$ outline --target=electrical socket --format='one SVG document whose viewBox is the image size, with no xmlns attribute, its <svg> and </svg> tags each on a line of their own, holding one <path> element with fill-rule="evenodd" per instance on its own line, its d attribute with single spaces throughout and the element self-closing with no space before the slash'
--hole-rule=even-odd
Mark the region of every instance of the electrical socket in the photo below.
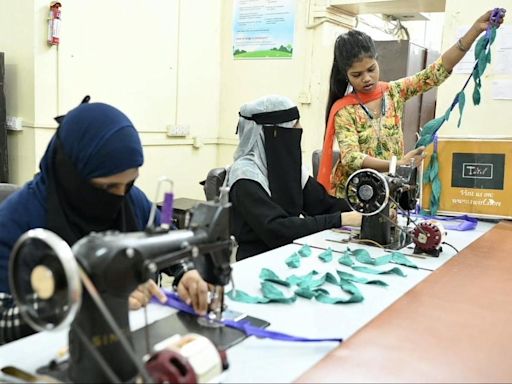
<svg viewBox="0 0 512 384">
<path fill-rule="evenodd" d="M 188 124 L 178 124 L 176 125 L 172 124 L 167 126 L 167 136 L 174 137 L 185 137 L 190 135 L 190 125 Z"/>
<path fill-rule="evenodd" d="M 7 116 L 6 119 L 6 128 L 9 130 L 17 131 L 21 131 L 23 128 L 22 122 L 22 118 L 21 117 Z"/>
</svg>

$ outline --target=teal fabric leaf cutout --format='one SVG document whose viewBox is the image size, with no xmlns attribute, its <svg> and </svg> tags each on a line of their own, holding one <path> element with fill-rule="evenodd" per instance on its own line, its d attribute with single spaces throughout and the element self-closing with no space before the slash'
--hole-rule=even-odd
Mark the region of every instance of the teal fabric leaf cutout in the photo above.
<svg viewBox="0 0 512 384">
<path fill-rule="evenodd" d="M 487 55 L 486 51 L 483 51 L 479 57 L 478 60 L 477 69 L 474 69 L 479 71 L 479 76 L 480 78 L 483 74 L 486 68 L 487 64 Z"/>
<path fill-rule="evenodd" d="M 385 255 L 381 257 L 377 258 L 372 258 L 367 250 L 363 249 L 357 249 L 353 251 L 353 253 L 357 261 L 361 263 L 366 264 L 378 266 L 386 264 L 390 262 L 391 260 L 391 255 Z"/>
<path fill-rule="evenodd" d="M 479 38 L 475 46 L 474 57 L 475 55 L 475 60 L 478 60 L 481 55 L 482 52 L 484 52 L 488 42 L 486 37 L 484 33 L 481 38 Z"/>
<path fill-rule="evenodd" d="M 301 247 L 301 249 L 299 249 L 298 254 L 302 257 L 307 257 L 311 256 L 312 252 L 312 251 L 309 245 L 306 244 Z"/>
<path fill-rule="evenodd" d="M 431 156 L 431 159 L 429 165 L 429 170 L 430 176 L 429 178 L 432 183 L 438 176 L 439 172 L 438 152 L 434 151 Z"/>
<path fill-rule="evenodd" d="M 338 297 L 332 297 L 328 294 L 323 294 L 321 293 L 317 295 L 316 294 L 315 299 L 319 302 L 327 304 L 343 304 L 358 303 L 363 301 L 364 299 L 362 295 L 360 294 L 352 294 L 352 296 L 347 299 L 342 298 Z"/>
<path fill-rule="evenodd" d="M 326 282 L 336 285 L 339 285 L 339 283 L 337 279 L 332 273 L 329 272 L 325 274 L 325 278 Z"/>
<path fill-rule="evenodd" d="M 497 32 L 497 28 L 496 27 L 492 27 L 490 33 L 490 37 L 489 44 L 492 44 L 494 41 L 496 37 Z"/>
<path fill-rule="evenodd" d="M 333 257 L 332 250 L 330 247 L 328 249 L 319 254 L 318 258 L 323 262 L 328 262 L 332 261 Z"/>
<path fill-rule="evenodd" d="M 488 50 L 487 53 L 487 58 L 486 56 L 487 62 L 489 65 L 491 62 L 491 50 Z"/>
<path fill-rule="evenodd" d="M 270 300 L 267 299 L 262 297 L 252 296 L 243 291 L 242 291 L 238 289 L 234 290 L 230 290 L 227 294 L 227 295 L 231 300 L 244 303 L 252 304 L 256 304 L 260 303 L 264 304 L 269 302 Z"/>
<path fill-rule="evenodd" d="M 481 96 L 480 92 L 479 87 L 476 86 L 476 83 L 475 85 L 472 96 L 473 104 L 475 105 L 479 105 L 481 100 Z"/>
<path fill-rule="evenodd" d="M 394 274 L 402 277 L 406 277 L 405 273 L 399 268 L 397 267 L 392 268 L 388 270 L 378 270 L 376 269 L 363 266 L 353 266 L 352 269 L 359 272 L 377 275 L 380 274 Z"/>
<path fill-rule="evenodd" d="M 299 267 L 301 262 L 299 254 L 296 252 L 295 252 L 285 260 L 286 265 L 291 268 L 297 268 Z"/>
<path fill-rule="evenodd" d="M 352 274 L 345 272 L 337 270 L 337 273 L 340 278 L 340 279 L 359 283 L 364 284 L 368 284 L 382 286 L 387 286 L 389 285 L 385 282 L 380 280 L 371 280 L 361 276 L 356 276 Z"/>
<path fill-rule="evenodd" d="M 318 272 L 314 270 L 309 273 L 305 275 L 301 276 L 292 275 L 287 278 L 286 281 L 290 283 L 292 285 L 297 285 L 303 287 L 310 285 L 310 283 L 314 276 L 315 276 L 319 273 Z"/>
<path fill-rule="evenodd" d="M 352 253 L 348 248 L 338 260 L 338 263 L 345 265 L 350 267 L 351 266 L 355 263 L 354 262 L 350 256 L 352 255 Z"/>
<path fill-rule="evenodd" d="M 416 148 L 429 145 L 432 142 L 436 132 L 437 132 L 445 121 L 445 114 L 443 116 L 433 119 L 426 123 L 423 127 L 420 132 L 420 138 L 416 144 Z"/>
<path fill-rule="evenodd" d="M 298 288 L 295 292 L 296 295 L 303 297 L 307 299 L 313 299 L 311 298 L 316 297 L 319 295 L 329 295 L 329 291 L 326 290 L 322 288 L 308 289 L 310 288 Z"/>
<path fill-rule="evenodd" d="M 391 256 L 392 258 L 392 262 L 396 264 L 402 265 L 408 267 L 418 269 L 418 266 L 407 258 L 406 256 L 399 252 L 393 252 Z"/>
<path fill-rule="evenodd" d="M 451 113 L 451 108 L 448 108 L 444 115 L 445 122 L 446 121 L 448 121 Z"/>
<path fill-rule="evenodd" d="M 440 199 L 441 191 L 441 183 L 440 181 L 437 177 L 436 179 L 432 181 L 432 188 L 431 203 L 430 210 L 432 215 L 436 215 L 439 208 Z"/>
<path fill-rule="evenodd" d="M 430 184 L 432 180 L 431 181 L 431 177 L 432 171 L 431 173 L 432 165 L 432 159 L 431 159 L 426 167 L 423 172 L 423 183 L 428 184 Z"/>
<path fill-rule="evenodd" d="M 458 100 L 459 114 L 459 118 L 458 122 L 457 127 L 460 127 L 462 116 L 465 104 L 465 96 L 464 91 L 460 91 L 458 95 Z"/>
<path fill-rule="evenodd" d="M 261 284 L 261 289 L 263 293 L 264 298 L 268 299 L 270 303 L 271 302 L 286 303 L 292 303 L 296 301 L 296 296 L 294 295 L 290 297 L 285 297 L 283 293 L 270 282 L 263 281 Z"/>
<path fill-rule="evenodd" d="M 364 299 L 364 297 L 356 286 L 350 282 L 342 279 L 339 284 L 340 288 L 351 295 L 348 299 L 336 297 L 332 297 L 328 294 L 321 293 L 316 296 L 315 299 L 320 302 L 324 303 L 333 304 L 345 304 L 362 302 Z"/>
<path fill-rule="evenodd" d="M 262 269 L 259 276 L 260 280 L 272 282 L 286 287 L 290 287 L 291 285 L 289 282 L 282 279 L 276 274 L 271 270 L 266 268 L 262 268 Z"/>
</svg>

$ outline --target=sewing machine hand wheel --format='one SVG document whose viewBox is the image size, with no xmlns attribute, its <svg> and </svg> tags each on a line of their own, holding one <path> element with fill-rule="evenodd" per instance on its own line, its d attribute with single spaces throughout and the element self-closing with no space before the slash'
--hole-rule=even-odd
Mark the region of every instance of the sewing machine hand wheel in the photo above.
<svg viewBox="0 0 512 384">
<path fill-rule="evenodd" d="M 49 230 L 39 228 L 27 232 L 20 237 L 16 243 L 11 254 L 9 264 L 9 278 L 11 289 L 22 316 L 27 323 L 34 329 L 39 331 L 63 328 L 72 322 L 80 306 L 82 293 L 78 264 L 68 244 L 58 236 Z"/>
<path fill-rule="evenodd" d="M 345 191 L 347 201 L 352 210 L 359 212 L 363 215 L 368 216 L 377 214 L 385 208 L 389 200 L 389 187 L 387 182 L 383 175 L 372 169 L 362 169 L 355 172 L 348 178 Z"/>
</svg>

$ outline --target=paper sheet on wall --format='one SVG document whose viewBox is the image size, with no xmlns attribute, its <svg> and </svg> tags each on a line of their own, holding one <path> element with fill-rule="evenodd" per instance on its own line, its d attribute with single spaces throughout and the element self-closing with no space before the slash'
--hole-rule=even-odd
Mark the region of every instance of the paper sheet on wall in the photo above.
<svg viewBox="0 0 512 384">
<path fill-rule="evenodd" d="M 457 65 L 453 69 L 453 73 L 460 74 L 468 74 L 472 73 L 475 64 L 474 43 L 472 46 Z M 462 26 L 457 30 L 456 35 L 457 40 L 463 36 L 469 30 L 470 26 Z"/>
<path fill-rule="evenodd" d="M 496 80 L 492 82 L 492 99 L 512 100 L 512 80 Z"/>
<path fill-rule="evenodd" d="M 512 26 L 504 25 L 499 28 L 497 35 L 495 44 L 495 48 L 492 62 L 493 66 L 494 74 L 499 75 L 508 75 L 512 74 Z"/>
</svg>

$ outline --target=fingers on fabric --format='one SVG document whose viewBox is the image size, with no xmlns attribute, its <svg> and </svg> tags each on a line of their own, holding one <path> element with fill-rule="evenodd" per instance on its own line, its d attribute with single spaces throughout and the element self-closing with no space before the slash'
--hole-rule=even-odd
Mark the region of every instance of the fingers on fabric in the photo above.
<svg viewBox="0 0 512 384">
<path fill-rule="evenodd" d="M 132 292 L 129 298 L 129 308 L 132 310 L 136 310 L 146 305 L 149 300 L 148 296 L 144 289 L 143 285 L 139 285 L 139 286 L 136 290 Z"/>
<path fill-rule="evenodd" d="M 205 315 L 208 307 L 208 284 L 204 281 L 196 270 L 192 270 L 185 273 L 179 283 L 177 290 L 179 295 L 187 304 L 191 305 L 198 314 Z"/>
<path fill-rule="evenodd" d="M 165 303 L 167 300 L 166 296 L 164 293 L 153 280 L 150 279 L 146 284 L 146 287 L 148 291 L 149 297 L 154 296 L 162 303 Z"/>
</svg>

